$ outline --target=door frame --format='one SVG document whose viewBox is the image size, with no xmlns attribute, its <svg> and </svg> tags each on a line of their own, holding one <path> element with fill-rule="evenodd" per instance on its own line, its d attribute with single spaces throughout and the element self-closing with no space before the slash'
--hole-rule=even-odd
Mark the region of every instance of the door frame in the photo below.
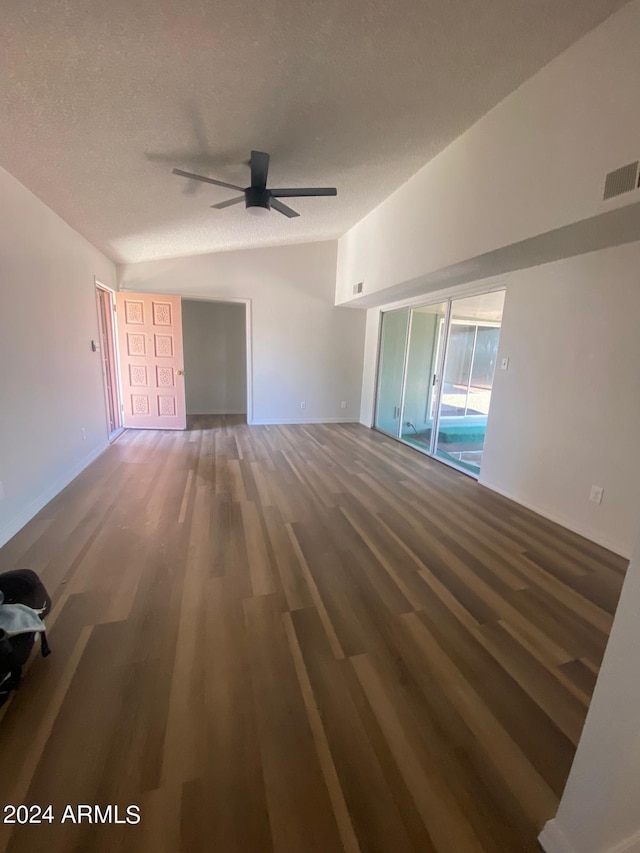
<svg viewBox="0 0 640 853">
<path fill-rule="evenodd" d="M 115 289 L 94 277 L 94 285 L 96 298 L 97 322 L 100 335 L 100 354 L 101 368 L 105 398 L 105 412 L 107 427 L 107 436 L 110 443 L 116 440 L 125 429 L 122 423 L 122 397 L 120 383 L 120 367 L 116 343 L 117 337 L 117 313 L 115 309 Z M 116 424 L 114 430 L 110 429 L 108 402 L 109 387 L 107 381 L 105 361 L 102 350 L 105 344 L 105 338 L 108 347 L 107 352 L 109 357 L 111 378 L 112 400 L 115 404 L 116 416 Z M 111 330 L 103 329 L 101 316 L 99 291 L 108 294 L 110 311 Z"/>
<path fill-rule="evenodd" d="M 373 419 L 372 428 L 381 433 L 390 437 L 399 439 L 404 409 L 404 398 L 406 382 L 406 374 L 411 326 L 412 315 L 411 306 L 403 306 L 380 312 L 380 319 L 378 331 L 377 356 L 375 376 L 375 389 L 373 405 Z M 383 321 L 383 314 L 397 313 L 409 310 L 407 322 L 407 330 L 405 340 L 405 346 L 403 358 L 402 381 L 401 396 L 399 409 L 398 436 L 384 430 L 376 425 L 380 384 L 380 378 L 382 355 Z"/>
<path fill-rule="evenodd" d="M 443 333 L 438 341 L 438 349 L 436 354 L 435 375 L 435 389 L 432 397 L 434 414 L 432 420 L 432 431 L 428 453 L 431 458 L 436 458 L 437 440 L 439 430 L 441 414 L 441 402 L 446 363 L 451 325 L 452 304 L 453 298 L 445 299 L 446 305 L 442 328 Z"/>
<path fill-rule="evenodd" d="M 502 291 L 507 292 L 506 282 L 502 281 L 483 288 L 475 283 L 472 287 L 460 289 L 457 293 L 452 289 L 431 294 L 429 298 L 416 298 L 391 305 L 386 308 L 380 308 L 379 315 L 375 378 L 375 390 L 373 404 L 373 416 L 371 428 L 425 455 L 478 481 L 480 475 L 458 466 L 452 461 L 443 459 L 436 455 L 438 428 L 439 430 L 442 389 L 452 323 L 452 303 L 457 300 Z M 436 369 L 436 391 L 434 395 L 434 418 L 429 448 L 423 449 L 403 439 L 401 427 L 404 417 L 406 382 L 406 372 L 409 353 L 412 313 L 414 309 L 446 302 L 446 309 L 443 326 L 445 333 L 442 347 L 438 355 Z M 376 427 L 376 421 L 382 348 L 383 314 L 409 310 L 405 348 L 401 395 L 400 427 L 397 436 Z"/>
<path fill-rule="evenodd" d="M 183 300 L 188 300 L 225 303 L 241 303 L 245 305 L 245 338 L 246 360 L 246 384 L 247 406 L 247 425 L 256 424 L 253 417 L 253 359 L 252 336 L 252 300 L 248 298 L 213 296 L 205 295 L 201 293 L 179 292 L 164 290 L 150 290 L 149 293 L 171 296 L 178 296 Z M 139 289 L 121 288 L 120 293 L 135 292 L 147 292 Z"/>
</svg>

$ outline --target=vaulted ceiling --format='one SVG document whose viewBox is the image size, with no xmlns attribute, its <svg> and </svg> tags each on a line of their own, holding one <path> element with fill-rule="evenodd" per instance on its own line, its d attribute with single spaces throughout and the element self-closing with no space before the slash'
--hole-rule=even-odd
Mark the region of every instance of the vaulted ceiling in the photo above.
<svg viewBox="0 0 640 853">
<path fill-rule="evenodd" d="M 114 261 L 128 262 L 222 250 L 327 239 L 338 237 L 529 76 L 621 6 L 625 0 L 419 0 L 68 0 L 0 0 L 0 164 Z M 235 192 L 172 176 L 173 166 L 244 186 L 249 182 L 247 162 L 251 148 L 268 151 L 272 156 L 270 182 L 272 186 L 338 186 L 338 198 L 291 200 L 301 217 L 291 220 L 273 212 L 264 219 L 249 217 L 242 204 L 220 211 L 209 208 Z"/>
</svg>

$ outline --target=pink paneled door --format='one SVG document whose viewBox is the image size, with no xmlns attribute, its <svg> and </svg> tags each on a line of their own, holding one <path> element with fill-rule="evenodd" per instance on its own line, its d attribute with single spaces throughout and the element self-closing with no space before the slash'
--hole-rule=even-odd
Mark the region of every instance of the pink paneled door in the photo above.
<svg viewBox="0 0 640 853">
<path fill-rule="evenodd" d="M 116 294 L 118 336 L 123 412 L 123 426 L 131 428 L 166 429 L 186 429 L 186 419 L 181 310 L 181 299 L 177 296 L 120 292 Z"/>
</svg>

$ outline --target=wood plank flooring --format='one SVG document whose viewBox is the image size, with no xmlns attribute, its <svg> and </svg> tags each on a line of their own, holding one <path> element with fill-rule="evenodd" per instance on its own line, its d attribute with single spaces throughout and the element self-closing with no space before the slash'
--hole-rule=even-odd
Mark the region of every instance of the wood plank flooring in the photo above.
<svg viewBox="0 0 640 853">
<path fill-rule="evenodd" d="M 626 567 L 624 560 L 483 488 L 467 477 L 359 425 L 247 427 L 238 417 L 194 418 L 187 432 L 128 432 L 0 551 L 0 570 L 27 566 L 40 572 L 55 601 L 49 624 L 51 658 L 34 658 L 24 684 L 0 717 L 0 802 L 54 807 L 54 824 L 0 827 L 0 848 L 15 853 L 112 853 L 341 853 L 526 853 L 537 849 L 536 835 L 556 809 L 583 725 Z M 61 824 L 66 804 L 139 805 L 139 825 Z"/>
</svg>

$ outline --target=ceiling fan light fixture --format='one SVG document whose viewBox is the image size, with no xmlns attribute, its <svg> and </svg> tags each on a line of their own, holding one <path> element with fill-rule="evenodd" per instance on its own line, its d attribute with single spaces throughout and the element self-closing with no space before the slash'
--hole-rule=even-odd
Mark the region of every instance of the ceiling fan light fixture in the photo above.
<svg viewBox="0 0 640 853">
<path fill-rule="evenodd" d="M 248 213 L 257 218 L 264 218 L 270 214 L 270 208 L 262 206 L 247 206 Z"/>
<path fill-rule="evenodd" d="M 244 190 L 245 196 L 245 205 L 248 212 L 254 215 L 261 216 L 266 215 L 270 210 L 270 197 L 269 193 L 266 189 L 262 188 L 250 186 Z"/>
</svg>

